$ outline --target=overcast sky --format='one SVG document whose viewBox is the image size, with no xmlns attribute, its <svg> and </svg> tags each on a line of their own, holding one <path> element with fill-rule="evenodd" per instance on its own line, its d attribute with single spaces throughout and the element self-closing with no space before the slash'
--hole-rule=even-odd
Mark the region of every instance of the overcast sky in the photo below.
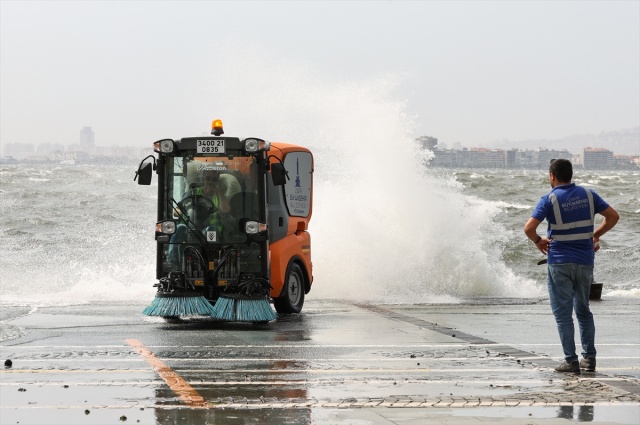
<svg viewBox="0 0 640 425">
<path fill-rule="evenodd" d="M 406 130 L 410 136 L 431 135 L 448 144 L 459 142 L 466 146 L 477 146 L 498 140 L 551 139 L 577 134 L 626 129 L 640 125 L 640 1 L 370 2 L 262 2 L 4 1 L 0 1 L 0 136 L 2 144 L 16 142 L 78 143 L 81 127 L 92 126 L 98 145 L 147 145 L 158 138 L 194 135 L 206 130 L 213 118 L 232 119 L 245 110 L 253 114 L 294 114 L 287 104 L 315 103 L 313 92 L 336 93 L 355 85 L 369 84 L 372 91 L 380 87 L 382 101 L 401 102 L 411 124 Z M 343 98 L 336 98 L 325 106 L 340 108 Z M 304 125 L 314 125 L 314 116 L 303 116 Z"/>
</svg>

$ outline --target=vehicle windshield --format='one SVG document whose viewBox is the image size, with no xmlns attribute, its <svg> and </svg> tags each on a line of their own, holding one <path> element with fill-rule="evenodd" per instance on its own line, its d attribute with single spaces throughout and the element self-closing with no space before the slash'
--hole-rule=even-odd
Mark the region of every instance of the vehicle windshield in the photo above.
<svg viewBox="0 0 640 425">
<path fill-rule="evenodd" d="M 246 241 L 246 235 L 241 227 L 245 220 L 260 220 L 260 216 L 258 166 L 254 157 L 176 157 L 168 158 L 165 172 L 163 220 L 176 220 L 176 231 L 169 241 L 166 254 L 171 258 L 172 245 L 183 244 L 200 244 L 204 243 L 223 244 L 242 243 Z"/>
</svg>

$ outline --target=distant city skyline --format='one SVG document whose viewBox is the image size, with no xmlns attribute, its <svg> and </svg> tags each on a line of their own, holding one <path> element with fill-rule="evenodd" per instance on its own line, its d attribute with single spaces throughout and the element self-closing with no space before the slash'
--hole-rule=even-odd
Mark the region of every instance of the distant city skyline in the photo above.
<svg viewBox="0 0 640 425">
<path fill-rule="evenodd" d="M 421 148 L 431 151 L 432 156 L 427 162 L 430 166 L 441 167 L 470 168 L 523 169 L 547 169 L 550 162 L 556 159 L 568 159 L 577 167 L 588 169 L 640 169 L 640 155 L 617 155 L 611 150 L 604 148 L 584 148 L 577 153 L 562 149 L 539 148 L 535 149 L 518 149 L 486 148 L 480 147 L 456 149 L 441 149 L 437 147 L 436 138 L 426 137 L 417 139 L 418 144 Z"/>
<path fill-rule="evenodd" d="M 471 148 L 475 147 L 508 149 L 512 148 L 523 149 L 535 149 L 539 148 L 554 149 L 565 149 L 576 152 L 587 147 L 609 149 L 621 155 L 640 155 L 640 127 L 633 128 L 605 131 L 595 134 L 589 134 L 569 135 L 560 139 L 544 140 L 533 139 L 515 140 L 505 140 L 482 144 L 466 143 L 457 142 L 451 143 L 442 140 L 435 135 L 429 135 L 439 140 L 439 147 L 444 148 Z"/>
<path fill-rule="evenodd" d="M 79 139 L 75 142 L 66 144 L 49 141 L 41 143 L 9 143 L 4 145 L 2 149 L 2 156 L 13 158 L 20 160 L 59 161 L 64 161 L 82 159 L 88 159 L 101 156 L 108 157 L 132 157 L 137 156 L 146 150 L 151 151 L 151 143 L 146 149 L 134 146 L 109 145 L 103 146 L 96 146 L 95 141 L 96 140 L 95 133 L 91 126 L 84 126 L 79 132 Z"/>
<path fill-rule="evenodd" d="M 435 135 L 439 142 L 439 147 L 443 149 L 482 148 L 516 149 L 559 148 L 576 151 L 587 147 L 611 149 L 622 155 L 640 155 L 640 127 L 606 131 L 595 134 L 583 134 L 571 135 L 558 139 L 540 139 L 502 140 L 489 143 L 476 143 L 472 141 L 468 143 L 443 141 Z M 137 143 L 124 143 L 120 144 L 110 143 L 107 139 L 100 142 L 96 141 L 95 133 L 91 126 L 80 127 L 80 137 L 77 142 L 67 141 L 68 142 L 50 140 L 46 143 L 63 150 L 77 150 L 88 152 L 94 148 L 102 149 L 114 146 L 133 147 L 144 147 Z M 37 144 L 26 142 L 20 142 L 16 143 L 0 141 L 0 154 L 4 156 L 12 155 L 6 151 L 8 146 L 12 152 L 17 147 L 21 146 L 28 149 L 31 145 L 35 148 Z M 152 146 L 151 138 L 147 145 Z M 421 137 L 435 137 L 422 135 Z"/>
<path fill-rule="evenodd" d="M 430 166 L 484 168 L 545 168 L 551 159 L 560 158 L 570 159 L 578 166 L 591 169 L 621 169 L 640 168 L 640 155 L 624 155 L 607 148 L 599 146 L 586 146 L 570 149 L 559 147 L 540 146 L 545 141 L 528 141 L 520 142 L 520 146 L 490 147 L 474 146 L 464 147 L 459 144 L 450 147 L 431 136 L 423 136 L 416 139 L 419 147 L 433 152 L 433 157 L 429 162 Z M 48 142 L 40 143 L 17 143 L 7 144 L 3 150 L 3 163 L 9 163 L 15 159 L 19 160 L 70 163 L 77 161 L 90 161 L 102 158 L 123 158 L 134 159 L 151 151 L 151 145 L 146 148 L 119 145 L 95 146 L 96 135 L 91 126 L 84 126 L 79 132 L 78 142 L 66 145 Z M 584 142 L 619 142 L 636 143 L 640 129 L 635 129 L 604 133 L 596 136 L 572 136 L 576 140 Z M 522 147 L 527 142 L 536 147 Z"/>
</svg>

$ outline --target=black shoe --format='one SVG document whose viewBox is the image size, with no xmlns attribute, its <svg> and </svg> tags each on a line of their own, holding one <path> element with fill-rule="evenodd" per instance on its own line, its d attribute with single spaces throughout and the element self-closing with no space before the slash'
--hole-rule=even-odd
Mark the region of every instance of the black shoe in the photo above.
<svg viewBox="0 0 640 425">
<path fill-rule="evenodd" d="M 580 369 L 580 365 L 578 361 L 574 361 L 570 362 L 570 363 L 565 360 L 565 361 L 555 368 L 555 371 L 560 372 L 574 373 L 579 374 L 581 373 Z"/>
<path fill-rule="evenodd" d="M 581 369 L 585 369 L 587 371 L 591 372 L 595 371 L 596 367 L 596 358 L 594 357 L 585 357 L 580 361 L 579 365 Z"/>
</svg>

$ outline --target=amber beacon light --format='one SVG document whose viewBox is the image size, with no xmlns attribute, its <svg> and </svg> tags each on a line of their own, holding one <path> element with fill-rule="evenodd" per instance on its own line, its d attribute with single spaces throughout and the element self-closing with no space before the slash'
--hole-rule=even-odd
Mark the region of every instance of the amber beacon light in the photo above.
<svg viewBox="0 0 640 425">
<path fill-rule="evenodd" d="M 212 129 L 211 134 L 218 136 L 224 134 L 223 125 L 222 120 L 218 119 L 214 119 L 212 123 Z"/>
</svg>

